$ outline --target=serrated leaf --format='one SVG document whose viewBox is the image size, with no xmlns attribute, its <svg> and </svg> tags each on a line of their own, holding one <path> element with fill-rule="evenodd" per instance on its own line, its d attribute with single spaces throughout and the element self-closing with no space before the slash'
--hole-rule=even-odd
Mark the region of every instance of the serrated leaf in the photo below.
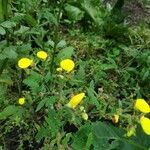
<svg viewBox="0 0 150 150">
<path fill-rule="evenodd" d="M 44 98 L 44 99 L 40 101 L 36 109 L 36 113 L 38 111 L 43 107 L 44 107 L 45 103 L 50 99 L 48 98 Z"/>
<path fill-rule="evenodd" d="M 4 21 L 6 22 L 2 22 L 0 25 L 4 27 L 5 28 L 11 28 L 16 26 L 16 23 L 11 21 Z"/>
<path fill-rule="evenodd" d="M 6 33 L 5 29 L 4 28 L 0 26 L 0 35 L 5 35 Z"/>
<path fill-rule="evenodd" d="M 62 40 L 57 44 L 57 48 L 62 48 L 66 46 L 66 41 L 64 40 Z"/>
<path fill-rule="evenodd" d="M 0 111 L 0 120 L 4 119 L 14 114 L 18 111 L 18 108 L 14 105 L 10 105 L 5 108 L 4 109 L 1 113 Z"/>
</svg>

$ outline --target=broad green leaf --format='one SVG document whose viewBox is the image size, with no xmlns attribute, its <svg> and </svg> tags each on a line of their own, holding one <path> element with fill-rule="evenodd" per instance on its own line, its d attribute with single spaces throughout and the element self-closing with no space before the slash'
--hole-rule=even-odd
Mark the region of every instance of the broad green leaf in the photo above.
<svg viewBox="0 0 150 150">
<path fill-rule="evenodd" d="M 16 52 L 16 48 L 12 46 L 5 48 L 3 52 L 3 55 L 6 55 L 6 58 L 12 59 L 16 59 L 18 55 Z"/>
<path fill-rule="evenodd" d="M 74 135 L 73 139 L 73 143 L 72 146 L 74 150 L 87 150 L 85 149 L 90 150 L 86 148 L 88 148 L 92 145 L 93 141 L 92 132 L 92 126 L 87 124 L 87 125 L 81 127 L 78 132 Z"/>
<path fill-rule="evenodd" d="M 71 45 L 70 47 L 67 47 L 61 50 L 60 51 L 57 56 L 56 59 L 56 61 L 59 61 L 64 59 L 71 58 L 71 57 L 74 53 L 74 49 Z"/>
<path fill-rule="evenodd" d="M 19 30 L 15 31 L 14 34 L 22 34 L 29 30 L 30 28 L 25 26 L 21 26 Z"/>
<path fill-rule="evenodd" d="M 0 35 L 5 35 L 6 33 L 5 29 L 4 28 L 0 26 Z"/>
<path fill-rule="evenodd" d="M 18 55 L 16 52 L 16 47 L 12 46 L 8 47 L 6 47 L 2 52 L 1 54 L 0 52 L 0 60 L 3 60 L 7 58 L 12 59 L 16 59 Z"/>
<path fill-rule="evenodd" d="M 125 131 L 123 129 L 119 128 L 117 128 L 108 123 L 100 122 L 98 122 L 93 125 L 93 132 L 94 146 L 94 150 L 101 150 L 106 149 L 110 150 L 114 149 L 119 150 L 127 150 L 125 149 L 132 150 L 145 150 L 147 149 L 146 146 L 143 145 L 138 142 L 135 141 L 137 140 L 133 140 L 130 138 L 125 137 Z"/>
<path fill-rule="evenodd" d="M 65 9 L 67 13 L 67 15 L 69 18 L 70 19 L 74 21 L 78 21 L 82 19 L 84 16 L 84 12 L 77 7 L 73 6 L 69 4 L 68 3 L 65 7 Z"/>
<path fill-rule="evenodd" d="M 99 24 L 101 20 L 100 15 L 99 16 L 100 10 L 98 9 L 99 8 L 92 5 L 92 1 L 90 0 L 83 0 L 83 2 L 81 4 L 82 7 L 86 12 L 93 20 L 96 24 Z"/>
</svg>

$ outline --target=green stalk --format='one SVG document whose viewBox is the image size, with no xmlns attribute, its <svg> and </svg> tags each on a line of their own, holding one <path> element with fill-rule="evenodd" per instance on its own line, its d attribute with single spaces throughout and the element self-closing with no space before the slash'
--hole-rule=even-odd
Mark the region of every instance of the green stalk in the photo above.
<svg viewBox="0 0 150 150">
<path fill-rule="evenodd" d="M 53 69 L 54 64 L 55 54 L 57 49 L 57 45 L 59 41 L 58 37 L 59 33 L 59 25 L 61 12 L 63 3 L 63 0 L 60 5 L 59 14 L 58 12 L 57 21 L 57 25 L 55 26 L 54 39 L 54 46 L 53 50 L 51 63 L 50 67 L 50 71 L 52 75 L 53 73 L 53 71 L 54 67 Z"/>
</svg>

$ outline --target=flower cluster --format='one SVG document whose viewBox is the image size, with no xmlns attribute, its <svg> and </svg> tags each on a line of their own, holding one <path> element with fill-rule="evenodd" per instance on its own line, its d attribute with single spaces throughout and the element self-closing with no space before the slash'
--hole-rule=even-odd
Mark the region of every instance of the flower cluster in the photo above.
<svg viewBox="0 0 150 150">
<path fill-rule="evenodd" d="M 65 59 L 61 61 L 60 62 L 60 67 L 56 69 L 56 70 L 60 72 L 61 71 L 63 70 L 67 72 L 68 73 L 69 73 L 74 69 L 75 65 L 74 61 L 70 59 Z M 85 97 L 85 93 L 80 93 L 78 94 L 73 96 L 67 105 L 70 108 L 75 109 L 83 99 Z M 30 66 L 32 66 L 33 62 L 33 60 L 28 58 L 22 58 L 18 61 L 18 65 L 21 69 L 25 69 L 29 67 Z M 48 55 L 45 51 L 38 51 L 36 55 L 38 58 L 44 61 L 47 59 Z M 25 98 L 23 97 L 24 98 L 19 98 L 18 103 L 21 105 L 25 104 Z M 86 119 L 87 121 L 88 117 L 87 113 L 84 112 L 86 111 L 82 112 L 82 117 L 85 121 Z"/>
<path fill-rule="evenodd" d="M 135 102 L 134 108 L 140 111 L 145 114 L 150 113 L 150 107 L 148 103 L 143 99 L 137 99 Z M 143 115 L 140 119 L 140 123 L 143 130 L 147 135 L 150 135 L 150 119 L 146 117 Z"/>
</svg>

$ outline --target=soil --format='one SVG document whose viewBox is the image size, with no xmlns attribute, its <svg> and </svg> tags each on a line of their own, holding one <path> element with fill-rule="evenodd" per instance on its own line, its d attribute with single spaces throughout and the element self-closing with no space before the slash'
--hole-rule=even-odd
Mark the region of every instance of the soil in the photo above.
<svg viewBox="0 0 150 150">
<path fill-rule="evenodd" d="M 147 4 L 144 3 L 144 1 L 146 2 L 146 0 L 130 0 L 125 0 L 125 3 L 123 7 L 123 12 L 127 13 L 127 17 L 125 18 L 129 24 L 133 25 L 137 25 L 143 22 L 150 24 L 150 2 L 147 1 Z M 118 0 L 104 0 L 105 5 L 106 3 L 110 3 L 112 7 L 116 2 Z"/>
</svg>

